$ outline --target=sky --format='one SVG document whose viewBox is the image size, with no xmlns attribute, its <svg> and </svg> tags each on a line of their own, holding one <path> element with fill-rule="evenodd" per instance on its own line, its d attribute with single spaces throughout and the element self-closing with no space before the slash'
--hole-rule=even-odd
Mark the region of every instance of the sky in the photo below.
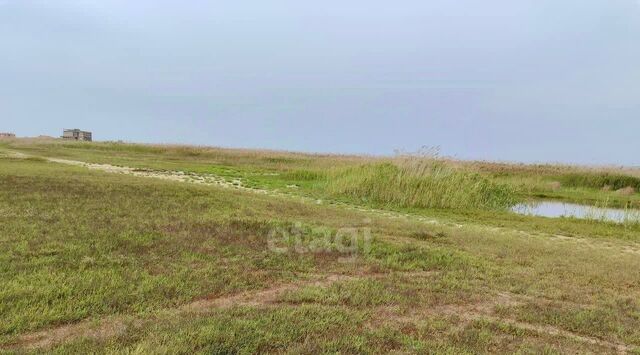
<svg viewBox="0 0 640 355">
<path fill-rule="evenodd" d="M 442 154 L 462 159 L 593 164 L 640 165 L 640 0 L 348 0 L 239 0 L 235 1 L 101 0 L 0 0 L 0 131 L 12 131 L 20 136 L 61 135 L 63 128 L 79 128 L 92 131 L 95 139 L 156 143 L 174 143 L 319 152 L 389 155 L 398 150 L 413 152 L 424 146 L 439 147 Z"/>
</svg>

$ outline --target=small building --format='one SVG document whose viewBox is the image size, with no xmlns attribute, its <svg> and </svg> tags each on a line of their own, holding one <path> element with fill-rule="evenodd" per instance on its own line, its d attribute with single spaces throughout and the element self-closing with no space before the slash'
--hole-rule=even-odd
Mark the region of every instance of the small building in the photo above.
<svg viewBox="0 0 640 355">
<path fill-rule="evenodd" d="M 16 135 L 14 133 L 10 133 L 0 132 L 0 139 L 3 138 L 16 138 Z"/>
<path fill-rule="evenodd" d="M 79 129 L 65 129 L 62 138 L 64 139 L 82 141 L 87 141 L 91 142 L 92 140 L 92 132 L 82 131 Z"/>
</svg>

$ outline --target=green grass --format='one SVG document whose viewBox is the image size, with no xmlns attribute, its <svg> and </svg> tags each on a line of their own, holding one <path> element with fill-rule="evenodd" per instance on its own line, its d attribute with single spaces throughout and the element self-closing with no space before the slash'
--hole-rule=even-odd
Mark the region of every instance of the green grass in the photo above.
<svg viewBox="0 0 640 355">
<path fill-rule="evenodd" d="M 504 211 L 505 202 L 524 198 L 570 168 L 538 168 L 539 175 L 524 172 L 531 167 L 499 167 L 441 161 L 411 160 L 177 147 L 15 141 L 0 146 L 40 157 L 49 156 L 151 169 L 210 173 L 286 194 L 271 195 L 108 173 L 48 162 L 41 158 L 19 158 L 0 155 L 0 352 L 73 353 L 432 353 L 436 354 L 519 353 L 614 353 L 606 343 L 594 344 L 543 330 L 547 327 L 604 342 L 640 347 L 640 226 L 520 216 Z M 71 335 L 31 349 L 25 337 L 39 331 L 53 333 L 62 325 L 71 325 Z M 229 299 L 227 306 L 185 311 L 195 301 Z M 354 230 L 371 234 L 370 244 L 336 237 Z M 582 190 L 604 198 L 607 192 L 582 186 Z"/>
</svg>

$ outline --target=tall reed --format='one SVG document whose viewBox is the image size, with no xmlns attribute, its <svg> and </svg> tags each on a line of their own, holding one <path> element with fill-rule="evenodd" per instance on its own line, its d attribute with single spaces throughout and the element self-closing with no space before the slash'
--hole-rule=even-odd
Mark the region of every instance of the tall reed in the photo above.
<svg viewBox="0 0 640 355">
<path fill-rule="evenodd" d="M 330 174 L 327 181 L 327 191 L 334 196 L 345 196 L 366 202 L 403 207 L 474 209 L 504 209 L 518 203 L 517 194 L 513 187 L 495 182 L 479 174 L 450 166 L 447 162 L 436 158 L 408 155 L 404 155 L 383 163 L 373 163 L 336 171 Z"/>
</svg>

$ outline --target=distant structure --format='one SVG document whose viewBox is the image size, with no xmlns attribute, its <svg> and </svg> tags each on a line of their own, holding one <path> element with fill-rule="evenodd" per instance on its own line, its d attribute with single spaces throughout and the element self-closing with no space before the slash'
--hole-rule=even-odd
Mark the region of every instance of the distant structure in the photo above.
<svg viewBox="0 0 640 355">
<path fill-rule="evenodd" d="M 14 138 L 17 136 L 13 133 L 8 133 L 0 132 L 0 138 Z"/>
<path fill-rule="evenodd" d="M 65 129 L 62 138 L 64 139 L 82 141 L 87 141 L 91 142 L 92 140 L 92 132 L 82 131 L 79 129 Z"/>
</svg>

